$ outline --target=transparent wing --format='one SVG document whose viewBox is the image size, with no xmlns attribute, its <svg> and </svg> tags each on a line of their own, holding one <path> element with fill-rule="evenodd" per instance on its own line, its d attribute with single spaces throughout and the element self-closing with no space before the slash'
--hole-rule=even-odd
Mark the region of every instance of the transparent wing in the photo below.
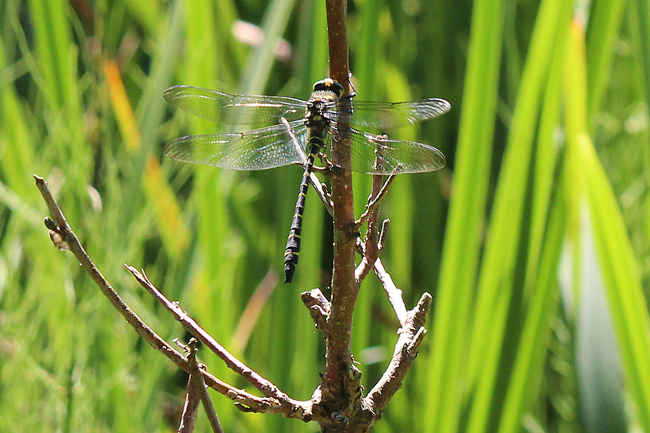
<svg viewBox="0 0 650 433">
<path fill-rule="evenodd" d="M 399 166 L 399 173 L 414 173 L 434 171 L 440 169 L 446 165 L 446 159 L 442 152 L 436 148 L 422 143 L 390 139 L 385 136 L 379 136 L 366 132 L 350 129 L 349 134 L 352 158 L 351 166 L 345 168 L 361 173 L 389 175 Z M 331 134 L 329 134 L 327 146 L 331 149 Z"/>
<path fill-rule="evenodd" d="M 380 102 L 356 101 L 352 101 L 352 109 L 353 113 L 350 118 L 350 126 L 357 128 L 377 128 L 383 130 L 406 126 L 437 117 L 449 111 L 451 107 L 450 103 L 444 99 L 434 98 L 420 100 L 394 103 Z M 345 100 L 338 103 L 341 115 L 344 115 Z M 330 117 L 332 120 L 336 120 L 336 111 L 334 111 Z"/>
<path fill-rule="evenodd" d="M 277 124 L 281 116 L 290 121 L 304 118 L 306 102 L 293 98 L 273 96 L 236 95 L 190 86 L 174 86 L 164 91 L 164 97 L 170 104 L 210 121 L 232 125 L 271 124 Z"/>
<path fill-rule="evenodd" d="M 166 156 L 180 161 L 237 170 L 260 170 L 273 168 L 295 163 L 302 164 L 305 159 L 304 153 L 306 129 L 302 120 L 289 122 L 290 129 L 284 123 L 241 133 L 229 133 L 188 136 L 179 138 L 169 143 L 164 150 Z"/>
</svg>

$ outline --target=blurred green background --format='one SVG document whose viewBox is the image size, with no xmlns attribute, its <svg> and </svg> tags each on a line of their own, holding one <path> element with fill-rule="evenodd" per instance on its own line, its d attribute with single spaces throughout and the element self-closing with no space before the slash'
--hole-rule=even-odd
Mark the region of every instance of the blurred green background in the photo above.
<svg viewBox="0 0 650 433">
<path fill-rule="evenodd" d="M 182 134 L 215 132 L 221 127 L 166 107 L 161 92 L 177 83 L 230 92 L 308 97 L 313 82 L 328 75 L 325 2 L 280 0 L 104 1 L 0 0 L 0 432 L 168 432 L 177 430 L 186 379 L 168 360 L 142 342 L 105 300 L 70 253 L 53 249 L 41 219 L 48 214 L 30 175 L 45 176 L 71 225 L 100 270 L 135 311 L 164 338 L 186 337 L 170 315 L 153 302 L 123 269 L 123 263 L 144 268 L 152 281 L 235 354 L 296 399 L 310 399 L 324 365 L 324 345 L 298 295 L 317 286 L 326 292 L 331 270 L 331 221 L 313 192 L 309 193 L 303 232 L 303 251 L 293 285 L 278 284 L 282 257 L 302 170 L 294 166 L 250 174 L 184 164 L 161 157 L 164 143 Z M 351 63 L 359 100 L 405 100 L 438 96 L 451 101 L 453 112 L 420 126 L 393 132 L 392 137 L 422 141 L 442 149 L 449 165 L 440 172 L 399 176 L 383 204 L 382 216 L 392 219 L 383 261 L 411 308 L 424 290 L 435 295 L 428 333 L 412 372 L 375 428 L 376 432 L 589 432 L 650 431 L 650 351 L 647 295 L 650 288 L 650 155 L 647 100 L 650 87 L 650 7 L 647 0 L 531 1 L 362 0 L 350 2 L 348 22 Z M 390 359 L 398 325 L 380 286 L 371 275 L 363 285 L 355 317 L 353 349 L 368 390 L 378 379 Z M 239 413 L 226 398 L 214 394 L 214 403 L 227 432 L 308 432 L 319 426 L 268 415 Z M 203 350 L 199 358 L 220 378 L 242 388 L 248 385 Z M 359 213 L 370 189 L 370 176 L 355 175 L 355 200 Z M 197 431 L 209 431 L 202 412 Z"/>
</svg>

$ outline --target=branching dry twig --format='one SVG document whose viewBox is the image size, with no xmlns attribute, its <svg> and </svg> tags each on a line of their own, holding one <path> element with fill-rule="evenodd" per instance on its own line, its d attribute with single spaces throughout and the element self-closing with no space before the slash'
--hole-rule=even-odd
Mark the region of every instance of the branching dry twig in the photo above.
<svg viewBox="0 0 650 433">
<path fill-rule="evenodd" d="M 271 382 L 261 376 L 231 354 L 208 333 L 197 324 L 187 313 L 182 310 L 178 304 L 167 299 L 148 279 L 145 274 L 130 266 L 124 265 L 127 269 L 146 290 L 167 309 L 173 314 L 183 327 L 219 357 L 232 370 L 243 377 L 267 397 L 271 397 L 278 407 L 277 413 L 290 414 L 300 418 L 305 414 L 310 412 L 310 405 L 290 398 Z"/>
<path fill-rule="evenodd" d="M 45 218 L 46 224 L 51 236 L 60 249 L 62 245 L 73 253 L 83 268 L 90 276 L 111 303 L 125 319 L 148 344 L 165 355 L 180 368 L 191 374 L 191 369 L 188 360 L 144 323 L 128 306 L 111 286 L 96 267 L 81 245 L 78 239 L 69 226 L 64 216 L 49 189 L 44 179 L 38 176 L 34 176 L 37 185 L 54 219 Z M 248 412 L 273 413 L 282 414 L 287 417 L 308 420 L 312 419 L 312 401 L 300 402 L 287 398 L 280 401 L 274 397 L 257 397 L 243 390 L 234 387 L 218 379 L 206 371 L 201 370 L 205 384 L 234 401 L 239 410 Z M 270 394 L 284 396 L 274 385 L 250 371 L 244 371 L 248 376 L 249 380 L 257 380 L 258 384 Z M 141 281 L 150 284 L 146 278 L 141 276 Z M 139 274 L 134 268 L 129 268 L 133 270 Z"/>
<path fill-rule="evenodd" d="M 417 350 L 426 334 L 424 326 L 432 301 L 431 295 L 425 292 L 421 297 L 416 307 L 407 313 L 406 320 L 399 332 L 400 335 L 389 366 L 378 382 L 368 394 L 364 401 L 373 413 L 381 414 L 394 394 L 401 386 L 405 376 L 417 355 Z"/>
<path fill-rule="evenodd" d="M 359 248 L 363 259 L 355 271 L 355 278 L 360 285 L 372 268 L 380 253 L 381 247 L 378 242 L 379 238 L 377 227 L 377 221 L 378 217 L 380 200 L 387 190 L 387 186 L 391 183 L 395 173 L 393 173 L 387 182 L 382 185 L 383 176 L 379 175 L 373 175 L 373 181 L 372 190 L 367 203 L 366 210 L 356 222 L 354 227 L 358 233 L 363 222 L 367 220 L 368 224 L 368 228 L 366 233 L 365 242 L 361 242 L 358 238 Z"/>
<path fill-rule="evenodd" d="M 143 339 L 155 349 L 162 352 L 177 365 L 185 370 L 187 369 L 187 360 L 178 352 L 154 332 L 127 306 L 96 267 L 87 254 L 74 233 L 69 226 L 64 216 L 50 191 L 44 179 L 35 175 L 36 184 L 54 220 L 46 218 L 45 225 L 50 231 L 50 236 L 58 248 L 69 249 L 75 256 L 83 268 L 90 276 L 110 302 Z"/>
<path fill-rule="evenodd" d="M 355 223 L 355 232 L 359 232 L 363 223 L 368 221 L 368 228 L 366 233 L 365 242 L 359 242 L 359 249 L 362 255 L 362 261 L 355 271 L 355 278 L 359 284 L 363 281 L 378 258 L 383 247 L 387 228 L 387 221 L 382 225 L 381 234 L 379 234 L 377 225 L 380 201 L 384 197 L 393 181 L 400 170 L 399 164 L 392 172 L 386 182 L 382 184 L 383 179 L 383 175 L 375 174 L 373 178 L 372 191 L 365 211 Z M 375 169 L 379 169 L 381 165 L 381 159 L 384 147 L 380 143 L 388 137 L 386 135 L 376 136 L 375 140 L 377 145 L 375 163 Z"/>
</svg>

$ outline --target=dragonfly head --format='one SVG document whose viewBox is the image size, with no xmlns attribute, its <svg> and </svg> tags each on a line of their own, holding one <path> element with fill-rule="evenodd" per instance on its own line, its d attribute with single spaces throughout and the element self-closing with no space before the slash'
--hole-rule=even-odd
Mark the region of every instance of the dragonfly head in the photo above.
<svg viewBox="0 0 650 433">
<path fill-rule="evenodd" d="M 319 81 L 314 84 L 313 89 L 315 91 L 330 91 L 336 94 L 337 98 L 342 96 L 344 89 L 342 85 L 335 80 L 330 78 L 326 78 Z"/>
</svg>

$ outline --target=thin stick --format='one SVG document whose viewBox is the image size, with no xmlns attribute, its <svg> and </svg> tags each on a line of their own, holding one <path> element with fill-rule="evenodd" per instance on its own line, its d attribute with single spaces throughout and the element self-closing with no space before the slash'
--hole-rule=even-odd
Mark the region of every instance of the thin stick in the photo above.
<svg viewBox="0 0 650 433">
<path fill-rule="evenodd" d="M 196 358 L 198 350 L 196 347 L 197 343 L 197 339 L 191 338 L 188 344 L 190 351 L 188 355 L 188 360 L 191 371 L 190 375 L 190 379 L 200 398 L 209 421 L 214 433 L 224 433 L 217 414 L 207 392 L 206 385 L 203 379 L 203 375 Z"/>
<path fill-rule="evenodd" d="M 389 366 L 375 386 L 370 391 L 364 401 L 373 413 L 379 414 L 384 410 L 395 393 L 401 386 L 404 378 L 417 356 L 417 350 L 426 334 L 424 326 L 432 301 L 431 295 L 425 292 L 421 297 L 417 305 L 407 315 L 405 322 L 400 331 L 400 335 L 396 344 L 393 356 Z"/>
<path fill-rule="evenodd" d="M 322 184 L 314 172 L 310 173 L 310 182 L 319 197 L 325 206 L 325 207 L 329 214 L 333 217 L 334 213 L 333 204 L 330 198 L 324 189 Z"/>
<path fill-rule="evenodd" d="M 48 187 L 44 179 L 34 174 L 36 184 L 54 219 L 53 224 L 51 219 L 46 218 L 46 225 L 58 241 L 58 248 L 64 242 L 65 248 L 70 250 L 75 256 L 83 268 L 90 276 L 110 302 L 143 339 L 155 349 L 162 352 L 176 364 L 183 369 L 187 368 L 186 359 L 170 345 L 149 328 L 128 306 L 111 286 L 96 267 L 71 229 Z"/>
<path fill-rule="evenodd" d="M 276 386 L 271 382 L 261 376 L 231 354 L 220 344 L 194 321 L 186 312 L 182 310 L 178 304 L 167 299 L 148 279 L 145 274 L 140 272 L 132 266 L 125 265 L 126 268 L 147 291 L 168 310 L 173 314 L 177 321 L 179 321 L 183 327 L 223 360 L 226 365 L 232 370 L 242 376 L 247 380 L 267 397 L 272 397 L 286 404 L 297 404 L 299 403 L 291 399 Z"/>
<path fill-rule="evenodd" d="M 393 170 L 386 182 L 382 185 L 380 190 L 378 192 L 366 206 L 366 209 L 355 223 L 357 230 L 367 219 L 371 213 L 376 211 L 382 198 L 386 195 L 388 189 L 394 180 L 399 171 L 399 166 Z"/>
<path fill-rule="evenodd" d="M 380 233 L 378 242 L 377 246 L 380 251 L 383 250 L 384 247 L 387 234 L 387 230 L 390 223 L 390 219 L 385 219 L 382 223 L 382 227 Z"/>
<path fill-rule="evenodd" d="M 402 297 L 402 290 L 395 285 L 389 273 L 385 269 L 379 257 L 374 263 L 375 272 L 379 279 L 385 291 L 397 317 L 402 327 L 406 326 L 407 314 L 406 306 Z"/>
<path fill-rule="evenodd" d="M 68 224 L 56 201 L 52 195 L 44 179 L 38 176 L 34 175 L 37 186 L 55 221 L 46 218 L 46 226 L 60 238 L 60 242 L 65 242 L 66 248 L 73 253 L 83 268 L 90 276 L 111 303 L 125 319 L 147 343 L 167 357 L 180 368 L 189 373 L 190 367 L 186 359 L 168 343 L 151 330 L 128 306 L 119 296 L 96 267 L 81 245 L 78 239 Z M 277 400 L 272 398 L 260 398 L 232 386 L 218 379 L 207 372 L 202 371 L 206 383 L 212 388 L 234 401 L 240 410 L 258 412 L 285 413 L 291 411 L 291 407 L 288 408 L 278 404 Z M 298 406 L 302 410 L 293 412 L 298 417 L 311 412 L 311 402 L 305 402 L 304 406 Z"/>
<path fill-rule="evenodd" d="M 196 388 L 192 382 L 192 376 L 190 375 L 188 379 L 187 389 L 185 401 L 180 423 L 178 433 L 192 433 L 194 430 L 200 399 Z"/>
<path fill-rule="evenodd" d="M 326 344 L 326 363 L 321 388 L 323 404 L 330 407 L 348 408 L 351 401 L 356 401 L 361 392 L 360 372 L 353 362 L 351 350 L 352 322 L 353 313 L 358 294 L 359 286 L 355 277 L 356 235 L 353 229 L 355 220 L 351 171 L 336 167 L 350 167 L 351 153 L 349 142 L 349 116 L 345 114 L 351 112 L 351 100 L 343 95 L 337 121 L 340 134 L 334 134 L 331 155 L 334 166 L 330 177 L 332 200 L 334 204 L 334 226 L 333 269 L 331 289 L 330 332 Z M 344 87 L 344 95 L 349 95 L 349 64 L 346 23 L 347 13 L 347 2 L 343 0 L 326 0 L 330 63 L 330 76 Z M 337 423 L 352 413 L 332 414 L 331 419 Z"/>
<path fill-rule="evenodd" d="M 383 198 L 398 172 L 399 166 L 393 170 L 387 181 L 382 185 L 382 175 L 373 175 L 372 191 L 366 206 L 366 210 L 355 223 L 356 232 L 360 230 L 362 224 L 367 220 L 368 226 L 364 243 L 361 243 L 360 248 L 363 257 L 361 262 L 355 271 L 355 278 L 359 284 L 363 281 L 373 267 L 383 247 L 383 243 L 386 231 L 386 224 L 382 225 L 381 237 L 379 236 L 377 223 L 378 217 L 380 200 Z M 379 166 L 382 153 L 382 149 L 378 142 L 377 156 L 375 162 L 375 168 Z M 378 136 L 377 141 L 387 137 L 385 136 Z"/>
</svg>

